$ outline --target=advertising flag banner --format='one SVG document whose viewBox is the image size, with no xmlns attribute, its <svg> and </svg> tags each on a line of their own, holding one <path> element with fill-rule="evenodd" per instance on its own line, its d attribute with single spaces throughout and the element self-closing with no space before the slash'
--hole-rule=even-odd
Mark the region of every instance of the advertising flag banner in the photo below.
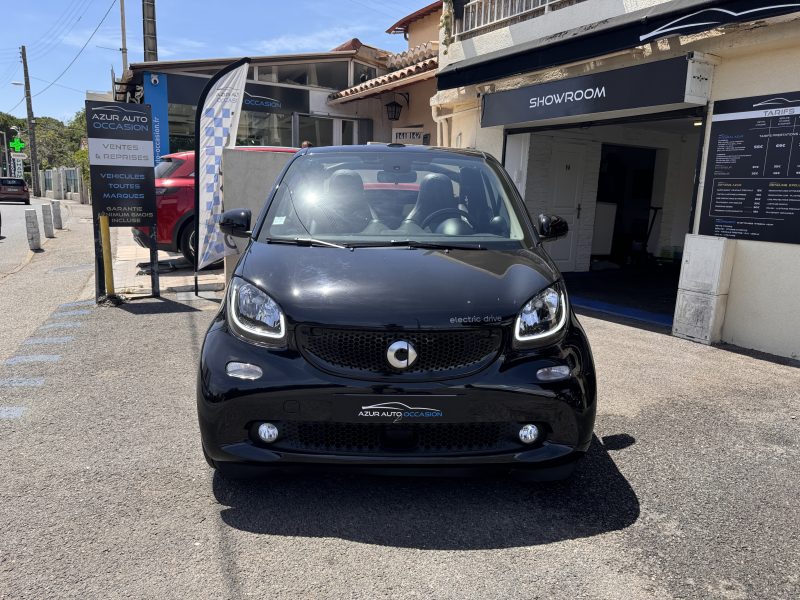
<svg viewBox="0 0 800 600">
<path fill-rule="evenodd" d="M 196 246 L 196 272 L 230 254 L 237 253 L 234 242 L 227 242 L 218 225 L 221 216 L 223 203 L 221 179 L 221 163 L 224 148 L 235 146 L 236 136 L 250 59 L 244 58 L 226 67 L 210 79 L 199 100 L 196 121 L 196 148 L 195 157 L 196 175 L 195 198 L 197 219 Z"/>
</svg>

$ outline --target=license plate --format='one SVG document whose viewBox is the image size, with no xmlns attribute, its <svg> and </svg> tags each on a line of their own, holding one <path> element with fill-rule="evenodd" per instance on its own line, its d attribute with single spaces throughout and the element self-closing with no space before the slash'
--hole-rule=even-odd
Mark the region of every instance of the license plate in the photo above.
<svg viewBox="0 0 800 600">
<path fill-rule="evenodd" d="M 348 395 L 344 394 L 337 397 L 333 404 L 332 416 L 335 420 L 345 422 L 411 423 L 459 422 L 472 420 L 466 399 L 459 396 L 446 396 L 424 395 L 417 396 L 405 395 L 388 396 L 384 395 Z"/>
</svg>

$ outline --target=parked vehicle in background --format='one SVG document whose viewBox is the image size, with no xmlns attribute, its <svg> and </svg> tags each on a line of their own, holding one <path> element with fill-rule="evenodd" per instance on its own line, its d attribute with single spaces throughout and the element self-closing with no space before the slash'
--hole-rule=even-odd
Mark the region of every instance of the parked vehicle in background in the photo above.
<svg viewBox="0 0 800 600">
<path fill-rule="evenodd" d="M 20 202 L 30 206 L 30 194 L 29 189 L 26 183 L 23 179 L 19 178 L 0 177 L 0 201 Z"/>
<path fill-rule="evenodd" d="M 155 168 L 156 204 L 157 223 L 156 239 L 157 249 L 172 252 L 181 252 L 190 263 L 194 264 L 195 240 L 196 233 L 194 207 L 195 199 L 195 151 L 184 151 L 162 156 L 160 162 Z M 150 227 L 134 227 L 132 231 L 136 242 L 143 247 L 150 247 Z M 246 150 L 258 151 L 295 153 L 297 149 L 282 147 L 253 147 Z"/>
</svg>

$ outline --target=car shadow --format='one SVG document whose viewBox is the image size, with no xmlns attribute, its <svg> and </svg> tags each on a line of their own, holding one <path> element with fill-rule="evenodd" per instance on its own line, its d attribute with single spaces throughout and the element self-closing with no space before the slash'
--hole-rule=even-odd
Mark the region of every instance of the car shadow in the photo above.
<svg viewBox="0 0 800 600">
<path fill-rule="evenodd" d="M 531 546 L 591 536 L 628 527 L 637 520 L 640 510 L 637 496 L 608 453 L 609 449 L 595 437 L 586 456 L 571 479 L 565 482 L 546 484 L 523 483 L 509 477 L 447 479 L 318 475 L 278 476 L 258 481 L 228 481 L 214 474 L 213 491 L 218 502 L 226 507 L 220 512 L 223 522 L 236 529 L 258 534 L 307 537 L 335 537 L 363 543 L 408 548 L 450 550 L 492 549 Z M 635 441 L 630 435 L 606 437 L 614 448 L 625 448 Z"/>
<path fill-rule="evenodd" d="M 129 299 L 117 306 L 117 308 L 135 315 L 152 315 L 178 313 L 199 312 L 200 309 L 165 298 L 143 297 L 145 298 Z"/>
</svg>

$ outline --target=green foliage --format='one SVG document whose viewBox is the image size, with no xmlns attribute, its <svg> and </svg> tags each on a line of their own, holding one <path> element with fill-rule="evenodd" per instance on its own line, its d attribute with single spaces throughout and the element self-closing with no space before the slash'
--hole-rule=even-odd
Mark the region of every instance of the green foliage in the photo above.
<svg viewBox="0 0 800 600">
<path fill-rule="evenodd" d="M 81 140 L 86 137 L 85 128 L 85 111 L 81 110 L 66 124 L 56 118 L 37 116 L 36 121 L 37 156 L 40 169 L 56 168 L 62 166 L 77 166 L 75 154 L 80 148 Z M 11 125 L 19 127 L 23 131 L 20 136 L 27 146 L 24 151 L 30 155 L 30 142 L 27 130 L 27 120 L 5 113 L 0 112 L 0 129 L 6 130 L 9 135 L 13 135 L 10 129 Z"/>
</svg>

